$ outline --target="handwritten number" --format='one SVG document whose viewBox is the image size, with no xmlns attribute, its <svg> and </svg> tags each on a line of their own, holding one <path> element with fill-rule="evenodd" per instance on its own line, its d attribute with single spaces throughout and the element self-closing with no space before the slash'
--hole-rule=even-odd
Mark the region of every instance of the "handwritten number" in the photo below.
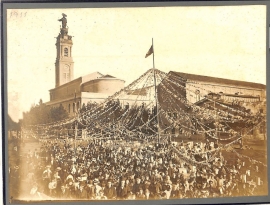
<svg viewBox="0 0 270 205">
<path fill-rule="evenodd" d="M 20 18 L 25 17 L 26 17 L 27 13 L 28 12 L 22 12 L 18 13 L 17 11 L 12 11 L 10 14 L 10 18 L 13 17 L 22 17 Z"/>
</svg>

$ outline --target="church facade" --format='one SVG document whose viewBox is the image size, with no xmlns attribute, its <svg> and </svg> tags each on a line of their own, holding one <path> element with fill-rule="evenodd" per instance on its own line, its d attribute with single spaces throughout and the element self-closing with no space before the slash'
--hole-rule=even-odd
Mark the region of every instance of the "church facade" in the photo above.
<svg viewBox="0 0 270 205">
<path fill-rule="evenodd" d="M 68 23 L 64 15 L 63 18 L 59 20 L 62 21 L 62 26 L 59 34 L 56 41 L 56 50 L 57 52 L 55 64 L 55 88 L 49 90 L 50 94 L 50 101 L 45 104 L 48 106 L 57 107 L 61 105 L 66 109 L 70 116 L 73 116 L 80 107 L 90 101 L 100 102 L 104 100 L 116 92 L 123 88 L 125 81 L 110 75 L 105 75 L 98 72 L 91 73 L 91 74 L 74 79 L 74 62 L 72 56 L 72 47 L 73 45 L 72 36 L 68 34 L 68 29 L 66 25 Z"/>
</svg>

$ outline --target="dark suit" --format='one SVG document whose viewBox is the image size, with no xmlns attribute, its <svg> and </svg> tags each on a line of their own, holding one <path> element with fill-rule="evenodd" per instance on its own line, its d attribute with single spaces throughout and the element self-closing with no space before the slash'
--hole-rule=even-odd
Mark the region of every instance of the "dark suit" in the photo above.
<svg viewBox="0 0 270 205">
<path fill-rule="evenodd" d="M 112 198 L 116 197 L 116 191 L 115 187 L 110 186 L 112 187 L 108 188 L 110 187 L 105 187 L 104 191 L 104 195 L 109 199 L 114 199 Z"/>
<path fill-rule="evenodd" d="M 140 184 L 135 183 L 133 186 L 133 193 L 135 193 L 135 194 L 139 192 L 140 188 L 144 187 L 143 186 L 140 182 Z"/>
<path fill-rule="evenodd" d="M 117 190 L 117 197 L 119 197 L 121 199 L 125 199 L 127 196 L 127 191 L 126 187 L 123 187 L 119 186 Z"/>
<path fill-rule="evenodd" d="M 93 197 L 95 197 L 95 187 L 93 186 L 85 188 L 87 189 L 87 198 L 90 199 Z"/>
<path fill-rule="evenodd" d="M 170 177 L 171 178 L 173 174 L 174 170 L 172 167 L 169 167 L 168 170 L 168 174 Z"/>
</svg>

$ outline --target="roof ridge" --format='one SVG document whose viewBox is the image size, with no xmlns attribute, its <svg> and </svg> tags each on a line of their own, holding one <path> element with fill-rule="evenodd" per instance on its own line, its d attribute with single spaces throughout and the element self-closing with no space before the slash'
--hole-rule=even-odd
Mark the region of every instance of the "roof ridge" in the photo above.
<svg viewBox="0 0 270 205">
<path fill-rule="evenodd" d="M 202 81 L 207 81 L 219 83 L 222 83 L 223 80 L 223 83 L 230 83 L 236 85 L 248 86 L 261 88 L 265 89 L 266 87 L 266 85 L 265 84 L 252 82 L 246 81 L 237 80 L 222 78 L 218 77 L 214 77 L 202 75 L 186 73 L 174 71 L 169 71 L 172 73 L 174 73 L 179 76 L 183 78 L 188 79 Z"/>
</svg>

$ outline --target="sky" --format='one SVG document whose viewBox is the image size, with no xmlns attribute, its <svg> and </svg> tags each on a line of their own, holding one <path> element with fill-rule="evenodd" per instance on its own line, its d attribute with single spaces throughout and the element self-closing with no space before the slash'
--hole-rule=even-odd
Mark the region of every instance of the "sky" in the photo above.
<svg viewBox="0 0 270 205">
<path fill-rule="evenodd" d="M 55 87 L 56 38 L 60 31 L 61 22 L 57 21 L 62 17 L 62 12 L 67 15 L 67 25 L 69 29 L 69 35 L 73 35 L 73 45 L 72 52 L 74 64 L 74 79 L 98 71 L 103 74 L 109 74 L 126 81 L 125 86 L 135 80 L 153 66 L 152 55 L 145 59 L 145 55 L 149 49 L 154 38 L 155 67 L 163 72 L 176 71 L 266 84 L 266 6 L 216 6 L 206 7 L 152 7 L 130 8 L 100 8 L 66 9 L 12 9 L 7 11 L 7 44 L 8 112 L 12 119 L 16 121 L 22 117 L 22 113 L 29 110 L 32 105 L 38 103 L 41 98 L 45 102 L 49 101 L 49 90 Z"/>
</svg>

